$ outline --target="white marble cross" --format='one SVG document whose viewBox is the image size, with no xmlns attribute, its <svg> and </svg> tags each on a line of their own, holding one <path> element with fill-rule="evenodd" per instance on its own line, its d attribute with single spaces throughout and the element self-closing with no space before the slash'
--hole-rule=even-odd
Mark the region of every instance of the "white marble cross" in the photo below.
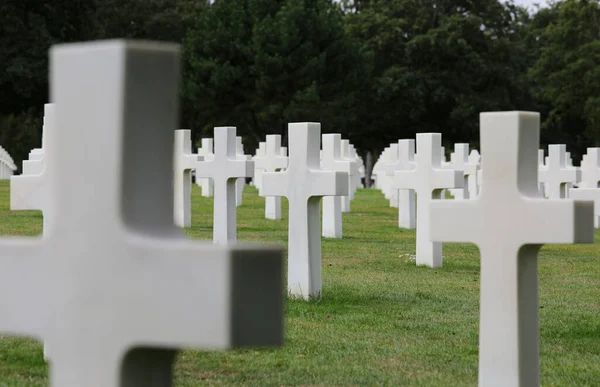
<svg viewBox="0 0 600 387">
<path fill-rule="evenodd" d="M 191 196 L 192 188 L 191 173 L 198 163 L 199 159 L 199 155 L 191 153 L 192 146 L 191 143 L 191 130 L 175 130 L 174 151 L 174 177 L 173 181 L 174 189 L 174 221 L 176 226 L 181 227 L 191 227 Z"/>
<path fill-rule="evenodd" d="M 226 247 L 190 241 L 173 225 L 173 135 L 177 114 L 179 51 L 175 45 L 146 42 L 109 41 L 56 46 L 50 52 L 50 81 L 51 99 L 56 102 L 56 129 L 49 134 L 45 173 L 53 216 L 42 238 L 0 238 L 0 333 L 30 336 L 47 340 L 53 350 L 50 371 L 51 386 L 59 387 L 102 386 L 171 386 L 172 365 L 177 348 L 221 349 L 246 345 L 281 345 L 283 334 L 282 263 L 281 250 Z M 89 156 L 100 147 L 104 157 Z"/>
<path fill-rule="evenodd" d="M 477 173 L 470 175 L 468 179 L 468 183 L 469 197 L 474 198 L 478 196 L 479 190 L 479 178 L 481 171 L 481 158 L 479 153 L 477 149 L 473 149 L 470 153 L 468 159 L 470 164 L 473 164 L 477 166 Z"/>
<path fill-rule="evenodd" d="M 433 240 L 448 242 L 472 242 L 478 246 L 481 256 L 481 296 L 480 309 L 479 386 L 539 386 L 537 263 L 538 249 L 545 243 L 593 242 L 592 203 L 567 200 L 545 200 L 539 196 L 537 181 L 538 176 L 539 114 L 528 112 L 481 113 L 482 186 L 478 199 L 466 201 L 440 201 L 431 204 L 431 236 Z"/>
<path fill-rule="evenodd" d="M 538 149 L 538 171 L 544 169 L 546 164 L 545 163 L 545 153 L 543 149 Z M 541 197 L 545 197 L 545 186 L 543 182 L 539 181 L 538 180 L 538 184 L 540 195 Z"/>
<path fill-rule="evenodd" d="M 201 138 L 201 148 L 197 148 L 198 156 L 201 156 L 203 161 L 210 161 L 214 160 L 213 145 L 213 138 Z M 214 193 L 214 185 L 213 181 L 209 178 L 200 178 L 196 175 L 196 184 L 201 187 L 202 197 L 213 197 Z"/>
<path fill-rule="evenodd" d="M 576 183 L 579 179 L 579 175 L 580 171 L 576 168 L 566 164 L 566 147 L 563 143 L 556 145 L 548 145 L 549 152 L 547 164 L 539 169 L 539 181 L 545 183 L 545 193 L 549 199 L 555 199 L 566 198 L 568 193 L 567 188 L 567 183 Z"/>
<path fill-rule="evenodd" d="M 14 172 L 17 168 L 12 158 L 8 152 L 0 145 L 0 180 L 6 180 L 10 179 Z"/>
<path fill-rule="evenodd" d="M 262 175 L 263 170 L 257 166 L 256 160 L 259 158 L 264 157 L 266 153 L 266 142 L 259 142 L 259 147 L 256 149 L 255 156 L 253 156 L 253 160 L 255 161 L 255 165 L 254 176 L 252 180 L 252 184 L 260 191 Z"/>
<path fill-rule="evenodd" d="M 398 224 L 399 228 L 414 229 L 416 226 L 416 207 L 415 190 L 411 189 L 402 189 L 398 191 L 398 210 L 399 208 Z M 415 140 L 411 139 L 398 140 L 398 158 L 401 163 L 400 166 L 400 170 L 411 170 L 415 168 Z"/>
<path fill-rule="evenodd" d="M 451 190 L 455 199 L 459 200 L 468 199 L 470 198 L 469 193 L 469 180 L 472 176 L 476 176 L 478 169 L 478 163 L 471 163 L 469 160 L 469 143 L 456 143 L 454 146 L 454 151 L 451 155 L 451 164 L 452 168 L 463 171 L 464 175 L 464 184 L 462 188 L 454 189 Z"/>
<path fill-rule="evenodd" d="M 319 123 L 290 123 L 288 129 L 289 158 L 286 170 L 282 172 L 264 172 L 263 176 L 261 196 L 287 196 L 289 209 L 288 242 L 288 289 L 291 295 L 305 299 L 321 296 L 321 264 L 320 199 L 324 196 L 348 195 L 348 175 L 342 172 L 321 170 L 319 157 L 321 133 Z"/>
<path fill-rule="evenodd" d="M 349 140 L 341 139 L 341 157 L 343 161 L 347 161 L 352 163 L 349 179 L 349 193 L 341 198 L 341 203 L 342 213 L 350 212 L 351 205 L 350 204 L 351 200 L 354 200 L 355 190 L 355 182 L 358 178 L 358 163 L 355 158 L 355 156 L 352 152 L 352 148 Z"/>
<path fill-rule="evenodd" d="M 392 161 L 382 165 L 382 169 L 390 178 L 391 182 L 390 187 L 395 192 L 396 196 L 398 211 L 398 224 L 399 228 L 415 229 L 415 191 L 412 189 L 397 189 L 393 180 L 394 175 L 396 171 L 407 171 L 415 168 L 414 158 L 415 156 L 415 141 L 411 139 L 405 139 L 399 140 L 397 144 L 391 144 L 390 149 L 392 153 L 396 152 L 397 154 L 392 156 Z"/>
<path fill-rule="evenodd" d="M 325 171 L 335 171 L 344 172 L 350 177 L 355 166 L 353 162 L 347 159 L 343 160 L 341 156 L 341 134 L 322 134 L 322 149 L 321 168 Z M 329 238 L 342 238 L 343 233 L 342 228 L 342 215 L 341 196 L 323 196 L 322 221 L 322 236 Z"/>
<path fill-rule="evenodd" d="M 44 233 L 49 220 L 53 216 L 51 203 L 53 199 L 49 191 L 47 174 L 45 173 L 47 154 L 51 134 L 55 129 L 55 114 L 56 108 L 55 104 L 46 104 L 44 108 L 44 122 L 42 138 L 42 152 L 38 153 L 41 157 L 36 160 L 23 161 L 23 174 L 11 177 L 10 192 L 10 206 L 11 210 L 38 210 L 42 212 L 43 216 L 43 231 Z"/>
<path fill-rule="evenodd" d="M 254 162 L 250 160 L 244 160 L 238 159 L 236 148 L 236 127 L 215 127 L 214 132 L 214 155 L 213 160 L 199 162 L 196 168 L 196 177 L 212 179 L 214 188 L 213 241 L 218 244 L 236 243 L 236 180 L 241 177 L 252 177 L 254 170 Z"/>
<path fill-rule="evenodd" d="M 399 170 L 399 158 L 398 143 L 392 143 L 384 150 L 385 157 L 380 169 L 382 172 L 384 185 L 383 190 L 385 198 L 389 200 L 390 207 L 397 208 L 399 207 L 399 190 L 394 188 L 393 178 L 395 171 Z"/>
<path fill-rule="evenodd" d="M 414 189 L 417 195 L 416 255 L 416 265 L 425 265 L 431 267 L 442 267 L 442 243 L 431 241 L 429 233 L 429 206 L 433 199 L 440 199 L 442 190 L 446 188 L 457 188 L 463 186 L 463 172 L 456 170 L 443 170 L 441 164 L 441 133 L 419 133 L 416 137 L 417 154 L 415 158 L 416 162 L 415 169 L 407 171 L 397 171 L 394 178 L 395 188 L 400 189 Z"/>
<path fill-rule="evenodd" d="M 236 179 L 236 206 L 241 206 L 243 198 L 243 191 L 246 184 L 246 177 Z M 238 136 L 236 138 L 236 155 L 238 160 L 252 160 L 252 156 L 245 154 L 242 139 L 242 137 Z M 254 176 L 254 170 L 253 170 L 251 178 Z"/>
<path fill-rule="evenodd" d="M 579 188 L 598 188 L 600 185 L 600 148 L 587 148 L 587 152 L 584 156 L 581 163 L 581 180 L 579 184 Z"/>
<path fill-rule="evenodd" d="M 254 158 L 256 167 L 260 168 L 264 172 L 274 172 L 285 169 L 288 165 L 288 157 L 282 154 L 281 141 L 281 135 L 267 135 L 266 140 L 264 154 L 261 156 L 257 156 Z M 265 201 L 265 218 L 270 219 L 277 220 L 281 219 L 281 196 L 266 196 Z M 261 181 L 261 187 L 259 190 L 259 194 L 262 189 L 262 179 Z"/>
</svg>

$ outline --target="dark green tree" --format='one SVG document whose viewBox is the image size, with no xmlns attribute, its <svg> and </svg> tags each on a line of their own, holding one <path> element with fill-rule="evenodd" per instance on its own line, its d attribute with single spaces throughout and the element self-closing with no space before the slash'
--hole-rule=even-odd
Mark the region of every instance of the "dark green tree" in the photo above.
<svg viewBox="0 0 600 387">
<path fill-rule="evenodd" d="M 355 108 L 361 102 L 356 100 L 356 93 L 362 82 L 363 60 L 358 49 L 358 44 L 345 33 L 341 8 L 329 0 L 217 0 L 208 11 L 201 13 L 194 28 L 190 30 L 184 45 L 185 71 L 185 100 L 198 111 L 191 128 L 210 134 L 213 126 L 235 125 L 253 150 L 259 140 L 267 133 L 285 133 L 286 123 L 297 121 L 321 121 L 323 132 L 351 132 L 355 126 Z"/>
<path fill-rule="evenodd" d="M 535 17 L 540 26 L 538 30 L 539 52 L 538 58 L 530 72 L 531 78 L 535 83 L 534 92 L 548 117 L 544 120 L 542 135 L 546 143 L 565 143 L 575 156 L 580 156 L 587 146 L 600 146 L 600 8 L 597 1 L 576 0 L 567 0 L 555 4 L 552 8 L 538 12 Z"/>
</svg>

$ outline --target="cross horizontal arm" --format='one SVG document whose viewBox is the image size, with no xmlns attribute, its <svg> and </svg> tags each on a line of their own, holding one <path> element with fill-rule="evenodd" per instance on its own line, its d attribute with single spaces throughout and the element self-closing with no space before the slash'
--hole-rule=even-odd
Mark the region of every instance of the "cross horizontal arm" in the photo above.
<svg viewBox="0 0 600 387">
<path fill-rule="evenodd" d="M 479 230 L 484 226 L 485 214 L 480 210 L 480 206 L 477 200 L 466 201 L 456 200 L 435 200 L 430 205 L 430 236 L 432 241 L 447 242 L 455 242 L 478 243 Z"/>
<path fill-rule="evenodd" d="M 287 197 L 290 189 L 292 189 L 290 186 L 291 182 L 291 178 L 289 170 L 281 172 L 262 172 L 262 180 L 260 190 L 259 192 L 260 196 L 276 196 Z"/>
<path fill-rule="evenodd" d="M 253 176 L 254 170 L 254 162 L 250 160 L 227 159 L 227 178 L 240 178 Z M 214 178 L 223 176 L 223 169 L 214 167 L 218 164 L 214 159 L 210 161 L 204 161 L 196 163 L 196 178 Z"/>
<path fill-rule="evenodd" d="M 180 239 L 160 240 L 139 237 L 132 239 L 132 263 L 128 277 L 130 291 L 121 295 L 125 298 L 131 297 L 130 302 L 122 302 L 128 309 L 127 316 L 134 316 L 121 323 L 129 330 L 123 333 L 132 340 L 132 344 L 176 345 L 181 347 L 224 348 L 248 345 L 281 345 L 283 341 L 283 274 L 282 253 L 280 248 L 224 247 L 194 242 L 185 242 Z M 145 267 L 153 267 L 152 271 L 144 270 Z"/>
</svg>

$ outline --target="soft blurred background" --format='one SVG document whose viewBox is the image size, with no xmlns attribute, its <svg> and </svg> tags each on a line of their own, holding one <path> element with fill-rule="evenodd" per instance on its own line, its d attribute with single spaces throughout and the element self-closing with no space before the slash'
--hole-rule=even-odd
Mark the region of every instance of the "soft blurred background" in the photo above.
<svg viewBox="0 0 600 387">
<path fill-rule="evenodd" d="M 39 147 L 44 103 L 48 102 L 47 51 L 53 43 L 125 37 L 179 42 L 182 46 L 181 128 L 192 128 L 194 141 L 211 134 L 214 126 L 233 125 L 244 138 L 245 152 L 253 154 L 258 142 L 272 132 L 284 135 L 288 121 L 319 121 L 323 132 L 340 132 L 354 143 L 363 157 L 368 153 L 376 155 L 393 140 L 413 137 L 418 132 L 442 132 L 446 147 L 455 142 L 468 142 L 477 147 L 479 112 L 513 109 L 539 111 L 543 117 L 542 143 L 565 143 L 576 161 L 586 147 L 600 145 L 600 11 L 597 1 L 570 0 L 536 4 L 530 0 L 507 1 L 487 0 L 217 0 L 213 2 L 194 0 L 0 0 L 0 142 L 13 156 L 18 166 L 32 148 Z"/>
</svg>

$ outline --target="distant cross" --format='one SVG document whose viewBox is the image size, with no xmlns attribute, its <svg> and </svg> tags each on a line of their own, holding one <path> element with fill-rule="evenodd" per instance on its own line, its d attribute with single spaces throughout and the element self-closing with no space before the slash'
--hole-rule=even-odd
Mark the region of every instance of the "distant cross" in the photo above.
<svg viewBox="0 0 600 387">
<path fill-rule="evenodd" d="M 41 152 L 37 152 L 40 156 L 37 160 L 23 161 L 23 174 L 11 177 L 10 192 L 10 206 L 11 210 L 38 210 L 42 212 L 43 216 L 43 231 L 44 233 L 49 220 L 53 216 L 51 203 L 53 199 L 50 195 L 47 174 L 45 173 L 48 143 L 50 135 L 55 130 L 55 122 L 56 118 L 55 114 L 56 108 L 55 104 L 46 104 L 44 108 L 44 121 Z"/>
<path fill-rule="evenodd" d="M 551 199 L 567 198 L 567 183 L 576 183 L 579 179 L 578 175 L 580 172 L 577 168 L 566 165 L 566 147 L 563 143 L 558 145 L 548 145 L 549 152 L 547 165 L 539 169 L 539 181 L 545 183 L 545 190 L 548 198 Z"/>
<path fill-rule="evenodd" d="M 584 156 L 581 165 L 581 180 L 579 186 L 581 188 L 598 188 L 600 185 L 600 148 L 587 148 L 587 152 Z"/>
<path fill-rule="evenodd" d="M 396 153 L 392 158 L 394 161 L 384 164 L 382 168 L 391 181 L 391 189 L 396 193 L 398 212 L 398 224 L 399 228 L 415 229 L 415 191 L 412 189 L 404 189 L 400 190 L 396 189 L 393 178 L 396 171 L 408 171 L 415 168 L 415 164 L 414 160 L 415 154 L 415 141 L 411 139 L 405 139 L 399 140 L 397 144 L 391 144 L 390 149 L 392 153 Z"/>
<path fill-rule="evenodd" d="M 440 199 L 442 189 L 462 187 L 463 181 L 463 172 L 456 170 L 443 170 L 441 164 L 441 133 L 419 133 L 416 137 L 417 152 L 415 169 L 396 172 L 394 181 L 396 189 L 414 189 L 417 195 L 416 255 L 416 265 L 425 265 L 431 267 L 442 267 L 442 244 L 431 240 L 429 233 L 429 206 L 433 199 Z"/>
<path fill-rule="evenodd" d="M 468 177 L 468 184 L 469 196 L 471 199 L 477 197 L 479 190 L 479 178 L 481 171 L 481 158 L 477 149 L 472 149 L 469 155 L 469 163 L 477 166 L 477 173 L 473 174 Z"/>
<path fill-rule="evenodd" d="M 477 174 L 478 168 L 479 170 L 477 163 L 471 163 L 469 160 L 469 143 L 456 143 L 454 146 L 454 151 L 451 155 L 451 162 L 452 168 L 463 171 L 464 175 L 464 183 L 462 188 L 452 189 L 454 198 L 458 200 L 469 199 L 469 178 Z"/>
<path fill-rule="evenodd" d="M 50 81 L 51 99 L 56 102 L 56 129 L 49 133 L 45 175 L 53 215 L 42 238 L 0 238 L 0 332 L 46 339 L 52 348 L 50 372 L 51 385 L 63 387 L 94 386 L 170 386 L 176 348 L 221 349 L 246 345 L 280 345 L 282 341 L 283 305 L 281 294 L 281 256 L 279 251 L 214 246 L 188 240 L 173 224 L 173 130 L 176 126 L 179 56 L 177 46 L 148 42 L 109 41 L 56 46 L 50 52 Z M 97 148 L 103 149 L 103 158 L 90 155 Z"/>
<path fill-rule="evenodd" d="M 174 151 L 174 177 L 173 181 L 174 187 L 174 221 L 176 226 L 181 227 L 191 227 L 191 194 L 192 188 L 191 173 L 197 166 L 199 159 L 199 155 L 191 153 L 191 130 L 175 130 Z"/>
<path fill-rule="evenodd" d="M 477 245 L 481 254 L 481 292 L 480 311 L 479 386 L 539 386 L 537 263 L 538 250 L 545 243 L 593 242 L 592 203 L 567 200 L 544 200 L 539 195 L 537 182 L 538 174 L 537 152 L 539 141 L 539 114 L 526 112 L 481 113 L 482 186 L 478 199 L 466 201 L 439 201 L 431 204 L 431 236 L 434 241 L 471 242 Z"/>
<path fill-rule="evenodd" d="M 395 189 L 393 182 L 394 173 L 399 170 L 399 158 L 398 143 L 392 143 L 386 150 L 385 162 L 382 164 L 381 169 L 384 178 L 385 184 L 384 196 L 390 201 L 390 207 L 397 208 L 399 207 L 399 202 L 398 189 Z"/>
<path fill-rule="evenodd" d="M 341 134 L 322 134 L 322 148 L 321 169 L 325 171 L 337 171 L 345 173 L 350 176 L 356 166 L 353 162 L 347 159 L 343 160 L 341 156 Z M 330 238 L 342 238 L 342 219 L 341 196 L 323 196 L 322 223 L 322 236 Z"/>
<path fill-rule="evenodd" d="M 350 202 L 354 199 L 355 191 L 355 182 L 358 178 L 358 164 L 352 151 L 352 147 L 348 140 L 342 139 L 341 142 L 341 157 L 343 161 L 352 162 L 351 166 L 349 178 L 349 191 L 348 195 L 341 198 L 341 203 L 342 213 L 350 212 L 351 207 Z"/>
<path fill-rule="evenodd" d="M 246 177 L 236 179 L 236 206 L 241 206 L 243 198 L 243 192 L 246 182 Z M 238 136 L 236 138 L 236 151 L 237 159 L 244 161 L 248 160 L 252 160 L 252 156 L 244 154 L 244 149 L 242 141 L 242 137 Z M 250 177 L 254 177 L 254 169 L 252 173 Z"/>
<path fill-rule="evenodd" d="M 214 160 L 199 162 L 196 171 L 196 176 L 202 178 L 211 178 L 214 185 L 213 239 L 216 244 L 236 243 L 236 180 L 241 177 L 251 177 L 254 170 L 253 161 L 238 159 L 236 148 L 236 127 L 215 127 L 214 132 Z"/>
<path fill-rule="evenodd" d="M 288 198 L 289 214 L 288 239 L 288 288 L 291 295 L 306 299 L 321 296 L 321 264 L 320 199 L 324 196 L 348 195 L 348 177 L 346 173 L 334 171 L 323 171 L 320 167 L 320 123 L 290 123 L 288 129 L 289 158 L 287 169 L 282 172 L 264 172 L 263 176 L 261 196 L 284 196 Z"/>
<path fill-rule="evenodd" d="M 263 169 L 257 167 L 257 162 L 256 164 L 257 159 L 265 156 L 266 152 L 266 143 L 264 142 L 259 142 L 259 147 L 256 149 L 255 156 L 252 157 L 255 162 L 254 176 L 252 180 L 252 184 L 256 187 L 256 189 L 260 190 L 261 184 L 260 184 L 262 176 Z"/>
<path fill-rule="evenodd" d="M 255 157 L 255 166 L 259 168 L 264 172 L 274 172 L 282 170 L 288 166 L 288 157 L 282 154 L 281 143 L 281 135 L 267 135 L 266 139 L 264 155 Z M 281 196 L 266 196 L 265 201 L 265 218 L 277 220 L 281 219 Z M 260 193 L 262 189 L 262 183 L 259 191 Z"/>
<path fill-rule="evenodd" d="M 201 138 L 201 148 L 198 148 L 198 156 L 202 156 L 202 161 L 214 161 L 213 144 L 213 138 Z M 196 184 L 201 187 L 202 197 L 213 197 L 214 193 L 214 185 L 213 181 L 209 178 L 199 178 L 196 174 Z"/>
<path fill-rule="evenodd" d="M 398 207 L 399 211 L 398 224 L 399 228 L 414 229 L 416 226 L 416 209 L 415 190 L 411 189 L 402 189 L 398 191 Z M 411 139 L 398 140 L 398 156 L 400 163 L 400 169 L 405 171 L 415 169 L 415 141 Z"/>
<path fill-rule="evenodd" d="M 540 170 L 544 169 L 545 165 L 545 153 L 543 149 L 538 149 L 538 174 Z M 538 181 L 538 185 L 540 194 L 541 197 L 545 197 L 545 190 L 544 183 L 540 181 Z"/>
</svg>

